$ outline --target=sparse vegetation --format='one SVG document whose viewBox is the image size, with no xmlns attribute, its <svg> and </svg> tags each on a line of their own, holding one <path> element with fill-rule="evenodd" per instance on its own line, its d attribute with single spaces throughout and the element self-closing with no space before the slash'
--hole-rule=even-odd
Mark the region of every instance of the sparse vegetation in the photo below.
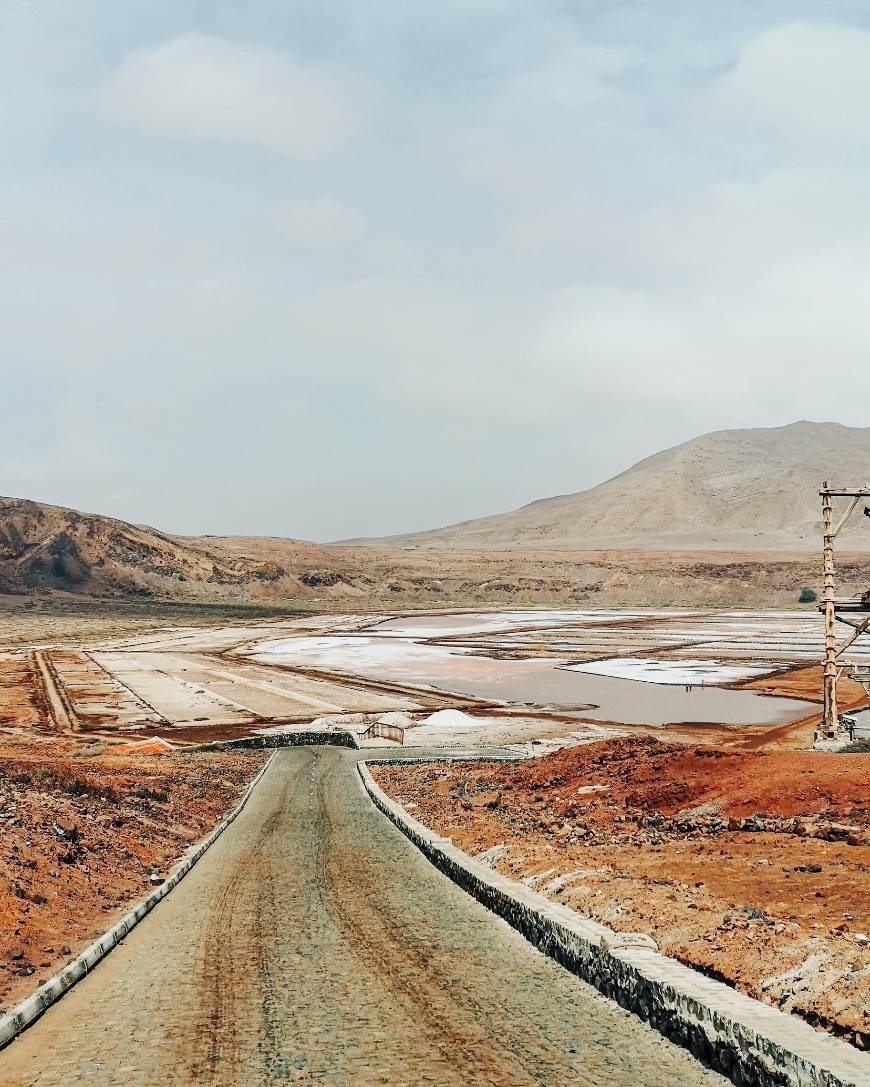
<svg viewBox="0 0 870 1087">
<path fill-rule="evenodd" d="M 800 591 L 799 598 L 799 603 L 814 603 L 817 599 L 817 593 L 812 588 L 806 587 L 802 587 Z"/>
<path fill-rule="evenodd" d="M 3 766 L 0 776 L 0 784 L 6 782 L 14 786 L 22 786 L 36 793 L 59 793 L 71 796 L 86 797 L 109 803 L 118 803 L 123 795 L 123 785 L 116 783 L 98 783 L 90 780 L 88 776 L 73 772 L 67 766 L 60 770 L 50 765 L 22 768 L 8 765 Z"/>
</svg>

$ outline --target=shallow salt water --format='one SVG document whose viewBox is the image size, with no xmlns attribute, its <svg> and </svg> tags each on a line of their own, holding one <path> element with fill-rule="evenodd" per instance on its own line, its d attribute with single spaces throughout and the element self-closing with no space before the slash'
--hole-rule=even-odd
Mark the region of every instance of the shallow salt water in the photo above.
<svg viewBox="0 0 870 1087">
<path fill-rule="evenodd" d="M 784 668 L 774 668 L 769 664 L 759 665 L 725 662 L 713 659 L 672 659 L 629 657 L 621 657 L 564 666 L 569 670 L 598 675 L 664 684 L 682 685 L 705 684 L 727 684 L 759 677 Z"/>
<path fill-rule="evenodd" d="M 379 635 L 419 638 L 443 637 L 458 634 L 508 632 L 517 629 L 544 629 L 578 625 L 584 626 L 646 618 L 684 617 L 698 614 L 691 611 L 653 611 L 559 610 L 555 611 L 521 611 L 493 613 L 470 613 L 455 615 L 412 616 L 383 621 L 370 628 L 370 632 Z"/>
<path fill-rule="evenodd" d="M 283 639 L 258 644 L 249 656 L 264 663 L 327 669 L 371 679 L 429 685 L 454 693 L 536 707 L 580 710 L 585 718 L 628 724 L 662 725 L 676 723 L 751 725 L 788 723 L 812 712 L 813 704 L 793 699 L 766 697 L 755 692 L 698 685 L 686 692 L 682 679 L 679 684 L 650 682 L 577 670 L 562 659 L 499 660 L 474 654 L 471 649 L 453 644 L 429 644 L 415 639 L 433 636 L 432 617 L 425 618 L 412 638 L 405 633 L 406 627 L 392 627 L 389 635 L 372 633 Z"/>
<path fill-rule="evenodd" d="M 536 673 L 490 681 L 483 680 L 470 683 L 461 679 L 434 685 L 459 693 L 525 704 L 563 709 L 582 709 L 584 718 L 630 725 L 641 724 L 656 726 L 675 723 L 741 725 L 784 724 L 804 717 L 815 708 L 813 704 L 800 700 L 766 697 L 755 692 L 696 686 L 687 692 L 683 686 L 668 685 L 574 672 L 556 667 Z"/>
</svg>

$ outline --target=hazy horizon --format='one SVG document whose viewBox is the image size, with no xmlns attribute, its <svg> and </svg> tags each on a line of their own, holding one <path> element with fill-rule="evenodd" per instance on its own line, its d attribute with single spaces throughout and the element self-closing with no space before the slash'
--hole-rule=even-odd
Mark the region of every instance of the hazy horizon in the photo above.
<svg viewBox="0 0 870 1087">
<path fill-rule="evenodd" d="M 0 452 L 0 491 L 186 534 L 271 535 L 324 541 L 429 529 L 591 487 L 650 454 L 712 430 L 779 425 L 810 417 L 861 426 L 867 419 L 870 275 L 870 15 L 844 0 L 819 8 L 808 3 L 605 5 L 481 1 L 412 5 L 326 1 L 317 8 L 259 0 L 243 6 L 50 1 L 0 10 L 0 124 L 6 140 L 0 166 L 4 413 Z"/>
</svg>

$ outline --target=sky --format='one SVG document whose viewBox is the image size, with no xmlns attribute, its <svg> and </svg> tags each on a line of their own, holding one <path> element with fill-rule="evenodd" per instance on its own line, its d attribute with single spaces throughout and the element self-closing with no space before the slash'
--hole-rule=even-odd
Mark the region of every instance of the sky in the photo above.
<svg viewBox="0 0 870 1087">
<path fill-rule="evenodd" d="M 326 540 L 431 528 L 594 485 L 647 455 L 710 430 L 783 424 L 805 418 L 865 425 L 870 394 L 870 10 L 864 0 L 793 1 L 391 0 L 246 0 L 245 4 L 206 0 L 0 0 L 0 492 L 116 516 L 178 533 L 257 534 Z"/>
</svg>

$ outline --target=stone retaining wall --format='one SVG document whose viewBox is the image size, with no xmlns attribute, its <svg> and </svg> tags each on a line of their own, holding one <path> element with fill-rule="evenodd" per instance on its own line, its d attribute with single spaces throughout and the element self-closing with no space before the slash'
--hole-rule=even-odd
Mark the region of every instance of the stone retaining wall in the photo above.
<svg viewBox="0 0 870 1087">
<path fill-rule="evenodd" d="M 477 900 L 505 920 L 544 953 L 624 1007 L 645 1019 L 651 1026 L 742 1087 L 870 1087 L 870 1057 L 795 1018 L 741 994 L 659 953 L 648 939 L 617 933 L 487 868 L 430 830 L 382 792 L 363 762 L 357 764 L 363 785 L 377 807 L 418 847 L 431 862 Z M 405 761 L 372 759 L 372 763 Z"/>
<path fill-rule="evenodd" d="M 264 749 L 275 749 L 288 747 L 312 745 L 331 745 L 359 749 L 359 744 L 355 735 L 349 732 L 307 731 L 253 735 L 225 741 L 214 741 L 200 746 L 197 750 L 225 750 L 237 748 Z"/>
<path fill-rule="evenodd" d="M 418 762 L 429 764 L 433 763 L 472 762 L 492 763 L 521 762 L 528 761 L 524 755 L 508 755 L 482 754 L 476 755 L 458 754 L 454 755 L 448 754 L 438 755 L 426 754 L 414 755 L 410 753 L 399 756 L 375 756 L 365 759 L 366 763 L 372 765 L 405 765 Z"/>
</svg>

